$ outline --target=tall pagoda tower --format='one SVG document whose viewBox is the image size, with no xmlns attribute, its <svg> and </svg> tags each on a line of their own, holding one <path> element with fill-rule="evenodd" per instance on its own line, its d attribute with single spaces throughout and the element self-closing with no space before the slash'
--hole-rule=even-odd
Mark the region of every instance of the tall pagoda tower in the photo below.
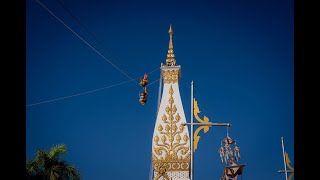
<svg viewBox="0 0 320 180">
<path fill-rule="evenodd" d="M 161 101 L 156 120 L 152 142 L 152 162 L 154 170 L 154 180 L 190 180 L 189 176 L 190 168 L 190 141 L 188 128 L 182 124 L 186 123 L 186 119 L 179 91 L 179 80 L 181 76 L 181 66 L 176 64 L 176 61 L 173 49 L 172 37 L 173 31 L 170 24 L 169 34 L 170 38 L 169 43 L 169 47 L 166 60 L 166 64 L 161 66 L 161 71 L 163 79 L 163 89 Z"/>
</svg>

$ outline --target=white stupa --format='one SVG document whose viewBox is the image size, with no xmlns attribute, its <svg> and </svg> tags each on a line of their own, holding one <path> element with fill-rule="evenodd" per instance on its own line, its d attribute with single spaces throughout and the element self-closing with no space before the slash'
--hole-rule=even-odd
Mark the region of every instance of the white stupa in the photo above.
<svg viewBox="0 0 320 180">
<path fill-rule="evenodd" d="M 190 168 L 190 140 L 187 126 L 183 126 L 182 123 L 186 123 L 186 119 L 179 91 L 179 83 L 181 66 L 176 64 L 176 62 L 173 50 L 172 37 L 173 32 L 170 24 L 169 33 L 170 37 L 168 54 L 167 55 L 166 64 L 161 67 L 163 82 L 163 91 L 158 113 L 156 120 L 152 142 L 152 162 L 154 170 L 154 180 L 190 180 L 189 176 Z"/>
</svg>

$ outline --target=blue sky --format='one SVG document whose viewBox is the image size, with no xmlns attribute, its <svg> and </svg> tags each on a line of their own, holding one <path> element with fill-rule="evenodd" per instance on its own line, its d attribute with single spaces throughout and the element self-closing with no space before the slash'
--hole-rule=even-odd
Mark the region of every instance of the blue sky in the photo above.
<svg viewBox="0 0 320 180">
<path fill-rule="evenodd" d="M 159 79 L 159 64 L 165 62 L 169 41 L 168 30 L 171 23 L 174 31 L 173 38 L 174 52 L 178 63 L 182 68 L 182 78 L 180 82 L 180 92 L 187 120 L 190 123 L 190 83 L 194 80 L 194 95 L 198 102 L 201 112 L 199 117 L 207 116 L 211 122 L 228 122 L 233 125 L 229 130 L 230 137 L 236 140 L 241 152 L 241 163 L 246 163 L 243 179 L 279 180 L 284 179 L 284 174 L 280 174 L 276 171 L 284 168 L 281 145 L 281 136 L 285 138 L 285 146 L 294 167 L 294 76 L 293 1 L 285 0 L 238 1 L 234 0 L 190 1 L 101 1 L 77 0 L 61 1 L 64 5 L 103 45 L 87 34 L 55 0 L 46 0 L 42 3 L 73 30 L 106 58 L 132 78 L 141 77 L 145 73 L 157 70 L 149 75 L 150 83 Z M 34 158 L 37 149 L 49 149 L 53 144 L 66 143 L 69 152 L 64 158 L 79 168 L 82 178 L 91 180 L 114 179 L 148 179 L 150 170 L 152 137 L 156 116 L 159 81 L 148 86 L 149 98 L 145 106 L 140 106 L 138 94 L 141 88 L 137 83 L 129 82 L 114 87 L 86 94 L 26 107 L 26 159 Z M 86 92 L 131 80 L 82 41 L 38 3 L 30 0 L 26 4 L 26 101 L 28 105 Z M 212 127 L 206 135 L 201 132 L 201 139 L 194 157 L 194 180 L 205 180 L 220 179 L 224 164 L 221 163 L 218 152 L 221 140 L 226 137 L 226 127 Z"/>
</svg>

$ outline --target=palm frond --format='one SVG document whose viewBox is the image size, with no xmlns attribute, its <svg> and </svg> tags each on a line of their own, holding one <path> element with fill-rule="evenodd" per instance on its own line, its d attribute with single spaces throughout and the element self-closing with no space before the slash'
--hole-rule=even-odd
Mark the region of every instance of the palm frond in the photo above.
<svg viewBox="0 0 320 180">
<path fill-rule="evenodd" d="M 27 160 L 26 163 L 26 179 L 30 179 L 53 180 L 60 180 L 65 179 L 76 180 L 80 180 L 80 176 L 79 172 L 76 167 L 72 166 L 69 166 L 68 162 L 60 158 L 61 154 L 67 153 L 66 146 L 65 144 L 60 144 L 53 146 L 49 151 L 43 150 L 38 150 L 36 154 L 36 156 L 34 160 Z"/>
<path fill-rule="evenodd" d="M 74 180 L 80 180 L 80 176 L 79 172 L 77 168 L 73 166 L 67 166 L 66 168 L 65 166 L 65 171 L 68 177 L 73 179 Z"/>
<path fill-rule="evenodd" d="M 44 150 L 38 150 L 36 155 L 35 162 L 40 165 L 44 163 L 48 159 L 48 155 L 46 151 Z"/>
<path fill-rule="evenodd" d="M 52 147 L 51 148 L 48 154 L 49 156 L 49 158 L 58 159 L 59 159 L 61 155 L 67 153 L 66 145 L 64 144 L 58 144 Z"/>
<path fill-rule="evenodd" d="M 31 160 L 27 160 L 26 163 L 26 173 L 31 175 L 36 173 L 36 172 L 38 168 L 37 163 L 35 161 Z"/>
<path fill-rule="evenodd" d="M 56 165 L 52 167 L 50 173 L 50 180 L 55 180 L 62 179 L 61 176 L 63 168 L 59 165 Z"/>
<path fill-rule="evenodd" d="M 45 171 L 43 167 L 34 160 L 27 160 L 26 163 L 26 179 L 32 179 L 34 180 L 41 179 L 43 180 L 45 176 Z"/>
</svg>

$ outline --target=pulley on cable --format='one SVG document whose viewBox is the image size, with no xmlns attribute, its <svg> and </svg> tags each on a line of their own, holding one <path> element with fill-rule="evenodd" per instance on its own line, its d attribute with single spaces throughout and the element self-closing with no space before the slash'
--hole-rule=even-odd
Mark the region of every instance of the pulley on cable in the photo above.
<svg viewBox="0 0 320 180">
<path fill-rule="evenodd" d="M 147 101 L 148 95 L 147 89 L 148 81 L 148 76 L 145 72 L 143 79 L 140 80 L 140 85 L 144 88 L 142 89 L 144 90 L 139 93 L 140 97 L 139 101 L 141 105 L 145 105 Z"/>
</svg>

